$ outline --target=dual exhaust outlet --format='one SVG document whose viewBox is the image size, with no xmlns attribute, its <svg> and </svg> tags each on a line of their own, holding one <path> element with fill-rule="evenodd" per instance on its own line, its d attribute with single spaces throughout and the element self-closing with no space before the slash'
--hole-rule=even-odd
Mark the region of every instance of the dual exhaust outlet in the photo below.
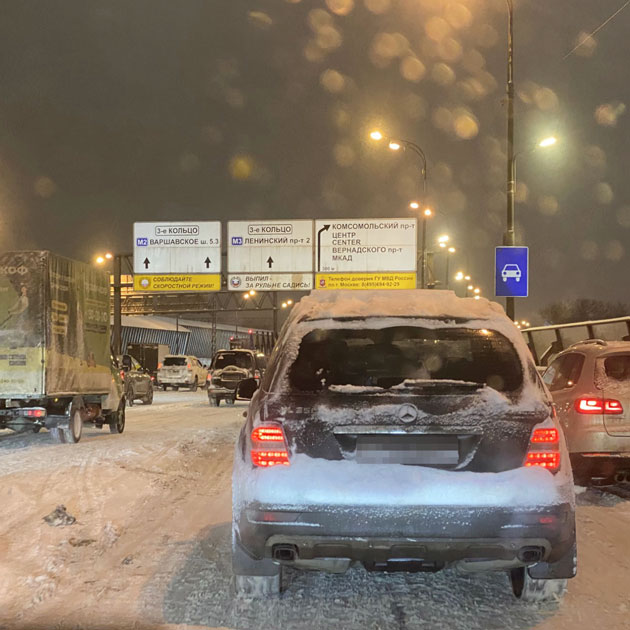
<svg viewBox="0 0 630 630">
<path fill-rule="evenodd" d="M 272 559 L 281 562 L 293 562 L 299 559 L 299 552 L 296 545 L 288 544 L 277 544 L 273 546 L 272 553 Z M 517 553 L 518 560 L 527 564 L 533 564 L 541 561 L 544 556 L 544 548 L 535 546 L 524 546 L 519 549 Z"/>
<path fill-rule="evenodd" d="M 630 483 L 630 470 L 625 470 L 623 471 L 619 471 L 615 473 L 614 478 L 615 483 Z"/>
</svg>

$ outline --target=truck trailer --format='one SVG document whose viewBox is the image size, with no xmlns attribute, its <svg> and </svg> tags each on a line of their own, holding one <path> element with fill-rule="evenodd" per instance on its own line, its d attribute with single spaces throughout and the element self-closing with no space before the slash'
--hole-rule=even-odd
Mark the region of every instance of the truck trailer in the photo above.
<svg viewBox="0 0 630 630">
<path fill-rule="evenodd" d="M 84 422 L 100 428 L 107 424 L 112 433 L 122 433 L 125 423 L 125 402 L 121 379 L 110 349 L 109 282 L 107 274 L 87 264 L 59 256 L 47 251 L 20 251 L 0 254 L 0 428 L 18 431 L 48 429 L 58 442 L 79 442 Z"/>
</svg>

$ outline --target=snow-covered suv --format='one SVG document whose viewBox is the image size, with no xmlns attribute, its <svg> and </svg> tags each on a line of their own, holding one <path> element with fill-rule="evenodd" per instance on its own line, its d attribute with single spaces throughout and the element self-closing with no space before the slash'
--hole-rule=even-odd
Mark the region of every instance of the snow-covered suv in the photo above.
<svg viewBox="0 0 630 630">
<path fill-rule="evenodd" d="M 205 387 L 208 372 L 196 357 L 184 355 L 167 355 L 164 359 L 162 364 L 158 366 L 157 378 L 159 383 L 165 391 L 170 386 L 176 390 L 182 387 L 187 387 L 192 391 L 196 391 L 198 386 Z"/>
<path fill-rule="evenodd" d="M 570 463 L 563 436 L 555 417 L 550 395 L 538 375 L 522 336 L 497 303 L 456 297 L 451 291 L 316 291 L 293 308 L 258 391 L 253 380 L 241 382 L 236 393 L 239 398 L 253 398 L 236 446 L 233 481 L 233 568 L 237 591 L 255 596 L 279 592 L 282 567 L 343 572 L 355 561 L 372 570 L 435 571 L 452 564 L 466 571 L 507 570 L 516 596 L 529 601 L 559 598 L 576 571 L 575 502 Z"/>
</svg>

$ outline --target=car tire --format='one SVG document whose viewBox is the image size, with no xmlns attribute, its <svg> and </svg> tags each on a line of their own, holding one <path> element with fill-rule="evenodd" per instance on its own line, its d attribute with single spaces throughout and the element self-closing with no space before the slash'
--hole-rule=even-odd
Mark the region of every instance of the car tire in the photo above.
<svg viewBox="0 0 630 630">
<path fill-rule="evenodd" d="M 233 406 L 235 402 L 235 398 L 230 396 L 231 397 L 226 397 L 225 400 L 226 404 L 230 406 Z"/>
<path fill-rule="evenodd" d="M 208 398 L 210 407 L 218 407 L 220 403 L 220 399 L 218 397 L 209 395 Z"/>
<path fill-rule="evenodd" d="M 196 392 L 198 388 L 198 379 L 196 376 L 193 383 L 190 387 L 190 391 L 192 392 Z"/>
<path fill-rule="evenodd" d="M 154 391 L 152 387 L 151 388 L 146 397 L 145 396 L 142 400 L 143 405 L 151 405 L 153 401 L 154 393 Z"/>
<path fill-rule="evenodd" d="M 164 384 L 163 386 L 162 384 L 162 389 L 163 391 L 167 391 L 168 387 L 168 386 Z"/>
<path fill-rule="evenodd" d="M 64 438 L 65 443 L 77 443 L 81 440 L 83 425 L 83 421 L 81 413 L 81 408 L 82 404 L 75 401 L 70 405 L 68 425 L 61 428 Z"/>
<path fill-rule="evenodd" d="M 513 592 L 516 598 L 524 602 L 535 602 L 558 601 L 566 594 L 568 579 L 539 579 L 531 578 L 528 573 L 527 567 L 521 567 L 510 570 L 510 579 Z"/>
<path fill-rule="evenodd" d="M 124 430 L 125 426 L 125 402 L 124 397 L 120 402 L 118 410 L 114 413 L 110 414 L 110 421 L 109 423 L 110 433 L 115 434 L 122 434 Z"/>
<path fill-rule="evenodd" d="M 252 598 L 262 598 L 280 595 L 281 587 L 282 567 L 269 559 L 259 560 L 252 559 L 242 548 L 240 544 L 235 541 L 232 546 L 232 565 L 234 577 L 234 589 L 237 596 Z"/>
</svg>

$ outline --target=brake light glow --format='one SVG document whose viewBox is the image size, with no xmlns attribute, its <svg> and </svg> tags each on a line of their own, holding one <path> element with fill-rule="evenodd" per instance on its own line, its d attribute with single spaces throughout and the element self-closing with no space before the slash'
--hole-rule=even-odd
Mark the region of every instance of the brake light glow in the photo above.
<svg viewBox="0 0 630 630">
<path fill-rule="evenodd" d="M 187 364 L 187 368 L 190 372 L 192 369 L 192 364 L 190 363 Z"/>
<path fill-rule="evenodd" d="M 259 380 L 260 380 L 261 376 L 261 374 L 259 370 L 255 370 L 254 373 L 254 379 Z"/>
<path fill-rule="evenodd" d="M 157 369 L 161 369 L 163 366 L 163 365 L 160 361 L 157 366 Z"/>
<path fill-rule="evenodd" d="M 120 376 L 123 381 L 125 380 L 125 375 L 124 370 L 120 370 Z"/>
<path fill-rule="evenodd" d="M 32 418 L 41 418 L 46 416 L 46 410 L 42 408 L 35 408 L 33 409 L 25 409 L 22 411 L 22 415 Z"/>
<path fill-rule="evenodd" d="M 275 425 L 262 425 L 253 430 L 251 436 L 252 445 L 251 450 L 251 458 L 254 466 L 261 467 L 270 467 L 278 465 L 290 466 L 285 436 L 282 427 Z"/>
<path fill-rule="evenodd" d="M 606 399 L 595 397 L 583 397 L 575 400 L 575 408 L 579 413 L 586 414 L 598 414 L 615 415 L 623 413 L 623 407 L 620 401 L 613 399 Z"/>
<path fill-rule="evenodd" d="M 559 433 L 558 429 L 554 427 L 546 427 L 544 428 L 534 428 L 530 438 L 530 444 L 523 465 L 526 467 L 542 467 L 555 474 L 559 470 L 560 466 Z"/>
<path fill-rule="evenodd" d="M 527 453 L 525 464 L 526 467 L 540 467 L 555 471 L 559 468 L 560 460 L 560 453 L 556 451 L 550 452 L 544 451 L 540 452 L 535 451 Z"/>
<path fill-rule="evenodd" d="M 531 443 L 557 443 L 559 438 L 557 429 L 553 428 L 547 429 L 535 429 L 531 438 Z"/>
</svg>

